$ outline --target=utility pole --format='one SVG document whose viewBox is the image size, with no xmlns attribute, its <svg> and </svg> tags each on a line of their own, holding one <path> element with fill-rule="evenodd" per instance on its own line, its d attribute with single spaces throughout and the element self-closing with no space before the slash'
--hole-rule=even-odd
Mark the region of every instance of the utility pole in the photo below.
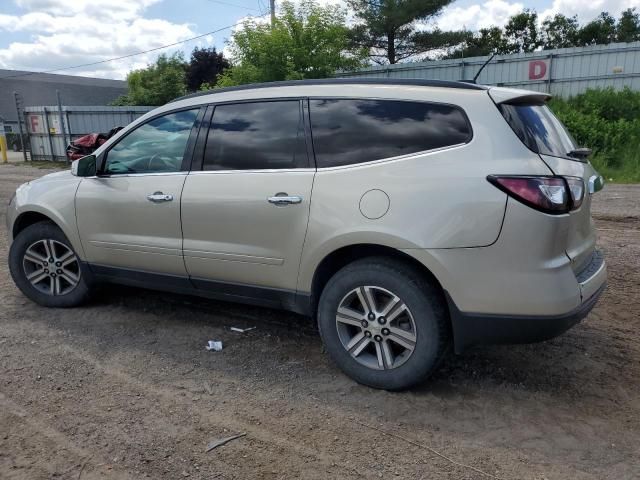
<svg viewBox="0 0 640 480">
<path fill-rule="evenodd" d="M 25 137 L 23 133 L 22 126 L 22 122 L 24 119 L 24 113 L 22 109 L 22 100 L 19 94 L 14 91 L 13 93 L 15 101 L 19 133 L 20 143 L 20 147 L 23 153 L 23 157 L 25 162 L 27 161 L 27 157 L 25 141 Z M 25 124 L 25 128 L 27 128 L 26 123 Z"/>
<path fill-rule="evenodd" d="M 65 128 L 64 116 L 62 108 L 62 104 L 60 92 L 59 90 L 56 90 L 57 101 L 60 127 L 62 134 L 63 142 L 63 146 L 66 154 L 67 141 L 66 126 Z M 69 157 L 65 155 L 68 163 L 70 161 Z"/>
<path fill-rule="evenodd" d="M 2 159 L 2 163 L 8 163 L 7 150 L 8 148 L 5 134 L 4 125 L 4 119 L 0 115 L 0 158 Z"/>
<path fill-rule="evenodd" d="M 270 5 L 271 23 L 271 27 L 273 27 L 275 23 L 275 0 L 270 0 Z"/>
</svg>

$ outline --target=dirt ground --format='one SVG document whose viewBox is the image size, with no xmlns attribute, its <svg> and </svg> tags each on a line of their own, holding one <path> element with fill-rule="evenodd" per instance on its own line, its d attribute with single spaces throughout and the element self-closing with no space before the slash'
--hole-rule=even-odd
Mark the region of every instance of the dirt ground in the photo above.
<svg viewBox="0 0 640 480">
<path fill-rule="evenodd" d="M 640 186 L 608 185 L 595 201 L 594 214 L 609 268 L 609 289 L 586 321 L 555 340 L 535 345 L 476 348 L 460 356 L 452 355 L 429 383 L 410 392 L 390 393 L 359 386 L 341 374 L 323 353 L 320 340 L 310 320 L 287 313 L 123 287 L 105 287 L 92 304 L 73 310 L 46 310 L 26 300 L 12 283 L 4 259 L 0 265 L 0 478 L 5 479 L 280 479 L 287 478 L 334 479 L 376 478 L 445 479 L 640 479 Z M 4 207 L 17 184 L 47 172 L 22 165 L 0 165 L 0 251 L 7 255 Z M 208 441 L 239 433 L 246 435 L 206 454 Z M 208 339 L 223 340 L 223 352 L 208 352 L 203 348 Z M 258 328 L 247 334 L 231 333 L 229 326 Z"/>
</svg>

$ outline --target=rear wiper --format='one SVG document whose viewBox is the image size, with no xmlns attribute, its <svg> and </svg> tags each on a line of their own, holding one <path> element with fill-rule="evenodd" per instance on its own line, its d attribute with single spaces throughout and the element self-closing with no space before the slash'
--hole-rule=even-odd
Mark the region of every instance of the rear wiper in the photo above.
<svg viewBox="0 0 640 480">
<path fill-rule="evenodd" d="M 592 150 L 589 148 L 578 148 L 571 151 L 567 154 L 568 156 L 580 159 L 584 159 L 588 157 L 592 154 Z"/>
</svg>

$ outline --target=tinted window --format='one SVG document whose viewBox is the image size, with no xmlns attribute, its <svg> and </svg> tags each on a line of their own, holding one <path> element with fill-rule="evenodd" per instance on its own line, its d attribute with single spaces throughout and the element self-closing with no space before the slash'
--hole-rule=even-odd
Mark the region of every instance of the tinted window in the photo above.
<svg viewBox="0 0 640 480">
<path fill-rule="evenodd" d="M 223 105 L 216 106 L 205 149 L 204 170 L 286 169 L 308 166 L 303 125 L 299 100 L 289 101 L 260 102 Z"/>
<path fill-rule="evenodd" d="M 180 171 L 186 145 L 199 109 L 194 109 L 170 114 L 156 118 L 132 131 L 108 151 L 105 168 L 105 173 L 109 174 L 130 173 L 151 173 Z"/>
<path fill-rule="evenodd" d="M 500 109 L 504 117 L 521 140 L 532 150 L 538 153 L 556 156 L 567 157 L 569 152 L 576 148 L 576 143 L 563 125 L 546 105 L 513 105 L 501 104 Z"/>
<path fill-rule="evenodd" d="M 311 123 L 315 154 L 318 167 L 324 167 L 353 164 L 381 159 L 464 143 L 470 140 L 471 132 L 465 116 L 460 109 L 446 105 L 414 102 L 379 100 L 356 100 L 326 99 L 324 100 L 311 100 Z"/>
</svg>

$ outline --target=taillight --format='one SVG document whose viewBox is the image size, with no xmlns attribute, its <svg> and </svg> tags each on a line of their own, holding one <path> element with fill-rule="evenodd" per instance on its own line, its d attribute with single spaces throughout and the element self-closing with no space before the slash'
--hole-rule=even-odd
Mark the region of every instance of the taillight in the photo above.
<svg viewBox="0 0 640 480">
<path fill-rule="evenodd" d="M 487 180 L 512 197 L 528 206 L 548 214 L 563 214 L 580 207 L 584 196 L 584 183 L 582 179 L 574 177 L 538 176 L 509 176 L 489 175 Z"/>
<path fill-rule="evenodd" d="M 572 201 L 571 210 L 578 209 L 581 205 L 583 201 L 585 193 L 585 184 L 583 179 L 579 177 L 564 177 L 567 182 L 571 196 Z"/>
</svg>

